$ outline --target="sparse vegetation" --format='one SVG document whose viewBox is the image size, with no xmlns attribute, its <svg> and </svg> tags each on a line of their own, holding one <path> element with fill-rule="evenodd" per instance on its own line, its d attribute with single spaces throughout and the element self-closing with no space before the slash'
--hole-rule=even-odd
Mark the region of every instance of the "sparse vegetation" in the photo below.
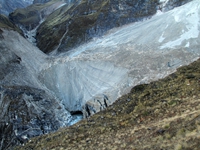
<svg viewBox="0 0 200 150">
<path fill-rule="evenodd" d="M 45 15 L 45 9 L 49 7 L 55 3 L 61 1 L 59 0 L 52 0 L 44 4 L 34 4 L 25 8 L 16 9 L 15 11 L 10 14 L 9 15 L 9 19 L 13 21 L 14 22 L 19 26 L 22 26 L 28 30 L 31 30 L 38 26 L 40 21 L 42 20 Z"/>
<path fill-rule="evenodd" d="M 0 14 L 0 28 L 5 28 L 11 30 L 15 30 L 16 31 L 22 35 L 23 35 L 22 31 L 16 26 L 5 16 Z"/>
<path fill-rule="evenodd" d="M 54 133 L 34 138 L 22 147 L 18 147 L 15 149 L 86 149 L 154 149 L 174 149 L 178 150 L 191 149 L 196 150 L 200 149 L 200 101 L 200 59 L 188 66 L 179 68 L 178 71 L 163 79 L 149 84 L 139 85 L 133 88 L 130 93 L 123 96 L 105 110 L 98 113 L 92 116 L 88 119 L 83 120 L 71 127 L 61 129 Z M 193 77 L 188 79 L 188 74 L 192 74 Z"/>
</svg>

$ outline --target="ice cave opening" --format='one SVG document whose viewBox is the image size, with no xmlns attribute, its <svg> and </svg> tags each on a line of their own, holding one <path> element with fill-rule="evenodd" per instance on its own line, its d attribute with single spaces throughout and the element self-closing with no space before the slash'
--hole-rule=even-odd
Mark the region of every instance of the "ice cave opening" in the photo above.
<svg viewBox="0 0 200 150">
<path fill-rule="evenodd" d="M 70 112 L 72 117 L 72 118 L 70 122 L 69 121 L 69 126 L 70 126 L 78 122 L 83 119 L 83 112 L 81 111 L 72 111 Z"/>
</svg>

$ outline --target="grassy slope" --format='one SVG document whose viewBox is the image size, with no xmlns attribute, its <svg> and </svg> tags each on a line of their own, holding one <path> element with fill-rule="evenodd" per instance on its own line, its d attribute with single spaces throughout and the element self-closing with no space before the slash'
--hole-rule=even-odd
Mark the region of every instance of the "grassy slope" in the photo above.
<svg viewBox="0 0 200 150">
<path fill-rule="evenodd" d="M 16 26 L 11 22 L 10 21 L 6 16 L 0 14 L 0 28 L 6 28 L 4 29 L 14 30 L 18 32 L 22 35 L 23 35 L 22 31 Z"/>
<path fill-rule="evenodd" d="M 27 29 L 29 28 L 30 24 L 36 24 L 33 28 L 39 24 L 40 20 L 41 19 L 39 14 L 44 15 L 41 13 L 43 9 L 47 8 L 57 2 L 61 0 L 51 0 L 51 1 L 44 4 L 37 4 L 39 3 L 31 5 L 25 8 L 16 9 L 16 10 L 9 15 L 10 19 L 14 21 L 16 23 L 24 25 Z"/>
<path fill-rule="evenodd" d="M 200 59 L 190 65 L 179 68 L 178 71 L 163 79 L 149 84 L 139 85 L 133 88 L 130 93 L 121 97 L 111 106 L 110 106 L 105 110 L 94 115 L 88 119 L 83 120 L 77 124 L 68 128 L 61 129 L 57 132 L 35 138 L 30 141 L 23 147 L 20 149 L 68 149 L 72 150 L 81 149 L 120 149 L 145 149 L 149 150 L 150 149 L 154 150 L 159 149 L 174 149 L 178 150 L 185 149 L 192 149 L 190 150 L 200 149 Z"/>
</svg>

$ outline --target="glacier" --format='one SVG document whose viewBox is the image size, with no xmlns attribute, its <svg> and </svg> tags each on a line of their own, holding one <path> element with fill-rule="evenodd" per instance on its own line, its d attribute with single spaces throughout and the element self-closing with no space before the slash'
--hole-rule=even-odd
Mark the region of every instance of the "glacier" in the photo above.
<svg viewBox="0 0 200 150">
<path fill-rule="evenodd" d="M 15 31 L 7 29 L 0 29 L 0 66 L 1 70 L 0 79 L 0 106 L 2 113 L 0 114 L 2 134 L 2 138 L 1 145 L 6 145 L 10 143 L 10 138 L 14 138 L 13 144 L 18 144 L 27 141 L 29 138 L 54 131 L 62 127 L 72 125 L 81 119 L 89 117 L 95 113 L 104 109 L 116 101 L 120 96 L 129 92 L 133 86 L 149 82 L 160 79 L 174 72 L 181 66 L 186 65 L 196 60 L 200 57 L 200 41 L 199 34 L 200 24 L 199 20 L 200 16 L 200 0 L 194 0 L 184 5 L 176 8 L 167 12 L 160 11 L 150 19 L 144 20 L 140 22 L 128 24 L 121 27 L 110 30 L 104 35 L 100 37 L 92 39 L 91 41 L 71 50 L 63 53 L 58 53 L 56 49 L 52 53 L 48 55 L 44 53 L 32 43 Z"/>
<path fill-rule="evenodd" d="M 122 27 L 113 29 L 111 30 L 105 35 L 70 51 L 62 54 L 56 55 L 56 51 L 52 53 L 52 65 L 48 68 L 46 68 L 40 73 L 39 80 L 59 98 L 65 106 L 67 110 L 83 111 L 85 117 L 87 116 L 97 112 L 103 109 L 108 105 L 112 104 L 117 98 L 126 93 L 134 86 L 139 84 L 146 83 L 165 77 L 175 71 L 178 67 L 190 63 L 198 58 L 200 53 L 199 46 L 199 28 L 200 2 L 196 0 L 182 6 L 161 14 L 157 14 L 150 19 L 144 21 L 126 25 Z"/>
<path fill-rule="evenodd" d="M 190 63 L 199 58 L 200 54 L 199 46 L 200 42 L 199 33 L 200 1 L 194 0 L 193 1 L 167 12 L 159 13 L 155 15 L 150 19 L 141 22 L 133 23 L 108 31 L 105 35 L 99 38 L 95 38 L 91 41 L 65 53 L 58 54 L 54 52 L 50 55 L 46 55 L 33 45 L 14 31 L 3 30 L 4 44 L 14 53 L 21 58 L 22 71 L 16 70 L 15 77 L 11 74 L 7 75 L 1 84 L 12 85 L 25 85 L 45 90 L 50 95 L 54 96 L 64 107 L 66 112 L 72 112 L 79 111 L 83 112 L 84 117 L 87 117 L 106 108 L 107 106 L 112 104 L 118 97 L 129 92 L 132 87 L 139 84 L 146 83 L 162 78 L 174 72 L 179 67 Z"/>
</svg>

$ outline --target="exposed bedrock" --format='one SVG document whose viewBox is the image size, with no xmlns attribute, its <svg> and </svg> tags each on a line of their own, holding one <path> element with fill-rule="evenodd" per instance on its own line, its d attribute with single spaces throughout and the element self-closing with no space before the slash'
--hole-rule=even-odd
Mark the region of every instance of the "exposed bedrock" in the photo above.
<svg viewBox="0 0 200 150">
<path fill-rule="evenodd" d="M 50 1 L 51 0 L 33 0 L 34 5 L 36 3 L 46 3 Z"/>
<path fill-rule="evenodd" d="M 33 0 L 33 4 L 38 3 L 46 3 L 50 1 L 54 1 L 52 0 Z M 61 0 L 64 2 L 68 4 L 74 3 L 76 0 Z"/>
</svg>

